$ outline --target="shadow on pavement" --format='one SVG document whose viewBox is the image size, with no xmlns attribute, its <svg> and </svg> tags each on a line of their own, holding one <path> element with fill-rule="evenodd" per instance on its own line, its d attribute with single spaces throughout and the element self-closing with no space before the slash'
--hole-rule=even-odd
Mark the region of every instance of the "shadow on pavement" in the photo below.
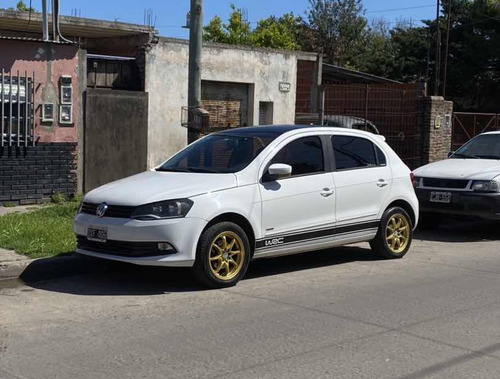
<svg viewBox="0 0 500 379">
<path fill-rule="evenodd" d="M 161 295 L 172 292 L 185 292 L 207 290 L 195 282 L 189 268 L 148 267 L 116 262 L 81 256 L 73 256 L 73 259 L 65 262 L 50 262 L 36 261 L 26 269 L 21 278 L 24 283 L 33 288 L 49 291 L 79 295 L 101 296 L 140 295 Z M 332 266 L 357 261 L 372 261 L 377 259 L 368 248 L 350 246 L 315 252 L 306 253 L 283 257 L 256 260 L 251 263 L 246 276 L 244 280 L 322 267 Z M 50 274 L 43 271 L 49 263 L 55 266 L 62 263 L 66 275 L 60 274 L 49 279 Z"/>
<path fill-rule="evenodd" d="M 437 228 L 430 230 L 426 230 L 418 227 L 414 234 L 414 239 L 430 241 L 455 243 L 466 242 L 493 241 L 500 239 L 500 222 L 481 220 L 477 219 L 455 218 L 449 218 L 444 218 L 440 226 Z"/>
</svg>

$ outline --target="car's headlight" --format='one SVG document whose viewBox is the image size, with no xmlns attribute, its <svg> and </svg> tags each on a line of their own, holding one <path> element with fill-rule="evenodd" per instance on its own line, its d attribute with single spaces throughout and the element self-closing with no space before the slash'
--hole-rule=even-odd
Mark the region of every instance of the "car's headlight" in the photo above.
<svg viewBox="0 0 500 379">
<path fill-rule="evenodd" d="M 496 181 L 473 181 L 471 186 L 472 190 L 480 192 L 500 192 L 500 183 Z"/>
<path fill-rule="evenodd" d="M 169 200 L 143 205 L 136 208 L 132 214 L 131 218 L 142 220 L 152 220 L 172 218 L 178 218 L 185 217 L 193 205 L 193 201 L 186 199 L 178 199 L 174 200 Z"/>
<path fill-rule="evenodd" d="M 83 199 L 82 199 L 79 204 L 78 207 L 77 212 L 78 214 L 82 212 L 83 203 Z"/>
<path fill-rule="evenodd" d="M 414 176 L 413 179 L 413 186 L 416 187 L 421 187 L 422 183 L 422 178 L 420 177 Z"/>
</svg>

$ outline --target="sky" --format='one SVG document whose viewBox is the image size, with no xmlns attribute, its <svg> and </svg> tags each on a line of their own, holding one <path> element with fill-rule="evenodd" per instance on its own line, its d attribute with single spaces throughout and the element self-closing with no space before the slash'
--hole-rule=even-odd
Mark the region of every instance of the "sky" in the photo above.
<svg viewBox="0 0 500 379">
<path fill-rule="evenodd" d="M 152 9 L 156 21 L 155 25 L 162 36 L 182 38 L 188 38 L 188 31 L 180 26 L 185 24 L 186 14 L 189 10 L 190 0 L 60 0 L 61 15 L 71 15 L 75 13 L 84 17 L 144 24 L 144 9 Z M 255 26 L 257 21 L 272 15 L 279 16 L 292 10 L 296 15 L 303 15 L 309 4 L 308 0 L 204 0 L 204 22 L 207 23 L 214 15 L 219 15 L 223 20 L 227 20 L 231 2 L 238 8 L 246 9 L 249 21 Z M 423 19 L 430 19 L 435 17 L 436 0 L 362 0 L 366 13 L 366 17 L 370 19 L 382 17 L 393 25 L 398 19 L 403 18 L 417 22 Z M 18 0 L 0 0 L 0 8 L 14 7 Z M 34 8 L 39 11 L 41 10 L 41 0 L 31 0 Z M 28 4 L 30 0 L 23 0 Z"/>
</svg>

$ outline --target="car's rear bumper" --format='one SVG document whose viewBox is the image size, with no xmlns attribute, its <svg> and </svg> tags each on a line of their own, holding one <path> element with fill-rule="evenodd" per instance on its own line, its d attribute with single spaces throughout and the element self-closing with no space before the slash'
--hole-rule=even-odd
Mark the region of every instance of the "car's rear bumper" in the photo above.
<svg viewBox="0 0 500 379">
<path fill-rule="evenodd" d="M 478 217 L 485 219 L 496 220 L 500 220 L 500 193 L 479 193 L 459 191 L 428 189 L 417 189 L 416 191 L 420 206 L 420 212 L 427 212 Z M 431 192 L 450 192 L 452 196 L 450 203 L 439 203 L 430 201 Z"/>
</svg>

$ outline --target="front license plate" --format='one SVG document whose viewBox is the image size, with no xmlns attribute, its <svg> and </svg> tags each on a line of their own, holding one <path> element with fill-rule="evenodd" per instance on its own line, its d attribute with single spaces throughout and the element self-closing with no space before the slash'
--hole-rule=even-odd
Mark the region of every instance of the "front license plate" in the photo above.
<svg viewBox="0 0 500 379">
<path fill-rule="evenodd" d="M 430 198 L 430 202 L 445 203 L 449 203 L 451 202 L 452 194 L 451 192 L 431 192 Z"/>
<path fill-rule="evenodd" d="M 92 241 L 103 242 L 103 243 L 107 241 L 107 228 L 105 227 L 98 227 L 92 226 L 87 228 L 87 239 Z"/>
</svg>

